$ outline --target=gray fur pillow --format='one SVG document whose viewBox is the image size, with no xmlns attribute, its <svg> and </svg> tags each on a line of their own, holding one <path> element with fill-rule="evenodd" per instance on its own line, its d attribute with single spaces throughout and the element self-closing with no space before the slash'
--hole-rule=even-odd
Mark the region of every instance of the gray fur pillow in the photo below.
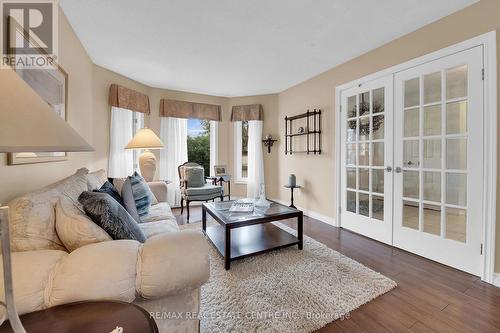
<svg viewBox="0 0 500 333">
<path fill-rule="evenodd" d="M 78 199 L 83 206 L 85 213 L 99 226 L 111 236 L 114 240 L 123 239 L 129 239 L 136 240 L 143 243 L 146 239 L 144 234 L 132 216 L 114 199 L 108 194 L 104 193 L 84 191 L 81 194 Z"/>
</svg>

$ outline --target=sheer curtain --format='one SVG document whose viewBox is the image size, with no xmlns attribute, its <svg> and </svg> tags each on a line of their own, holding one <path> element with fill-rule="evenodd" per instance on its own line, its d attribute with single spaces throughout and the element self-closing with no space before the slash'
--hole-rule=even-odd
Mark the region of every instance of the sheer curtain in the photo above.
<svg viewBox="0 0 500 333">
<path fill-rule="evenodd" d="M 160 138 L 165 145 L 165 148 L 160 151 L 160 179 L 172 181 L 172 185 L 168 186 L 167 195 L 167 200 L 171 207 L 176 207 L 180 205 L 180 197 L 178 166 L 182 164 L 188 160 L 187 145 L 187 119 L 165 117 L 161 117 L 161 121 Z"/>
<path fill-rule="evenodd" d="M 247 191 L 247 198 L 257 198 L 260 193 L 260 185 L 265 183 L 264 174 L 262 141 L 263 121 L 249 121 L 248 134 L 248 168 Z"/>
<path fill-rule="evenodd" d="M 210 169 L 209 171 L 211 176 L 214 176 L 214 166 L 218 164 L 218 122 L 214 121 L 210 121 Z"/>
<path fill-rule="evenodd" d="M 126 177 L 133 174 L 134 166 L 134 156 L 133 151 L 123 149 L 133 137 L 133 112 L 129 110 L 115 107 L 112 107 L 111 112 L 110 139 L 110 143 L 108 167 L 108 176 L 112 178 L 117 178 Z"/>
</svg>

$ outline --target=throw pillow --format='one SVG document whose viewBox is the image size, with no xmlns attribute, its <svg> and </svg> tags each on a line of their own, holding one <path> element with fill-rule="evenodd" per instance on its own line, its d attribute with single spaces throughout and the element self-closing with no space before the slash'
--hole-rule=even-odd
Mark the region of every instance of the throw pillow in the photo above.
<svg viewBox="0 0 500 333">
<path fill-rule="evenodd" d="M 123 185 L 122 190 L 122 198 L 126 209 L 134 218 L 139 224 L 140 218 L 147 215 L 149 212 L 154 196 L 149 187 L 146 181 L 136 172 L 131 176 L 129 176 Z"/>
<path fill-rule="evenodd" d="M 57 202 L 55 210 L 56 214 L 56 229 L 57 233 L 67 250 L 71 252 L 85 245 L 112 240 L 112 239 L 106 232 L 90 219 L 74 204 L 67 200 L 62 199 Z"/>
<path fill-rule="evenodd" d="M 100 189 L 96 189 L 92 191 L 94 192 L 107 193 L 121 205 L 124 206 L 123 200 L 122 199 L 116 188 L 108 181 L 106 181 L 102 186 Z"/>
<path fill-rule="evenodd" d="M 124 184 L 127 178 L 110 178 L 110 180 L 108 181 L 112 182 L 112 183 L 120 195 L 123 197 L 122 191 L 123 187 Z M 156 197 L 153 192 L 152 205 L 155 205 L 159 203 Z"/>
<path fill-rule="evenodd" d="M 104 183 L 105 183 L 107 179 L 106 175 L 106 171 L 102 169 L 98 170 L 90 173 L 88 173 L 87 178 L 88 190 L 90 191 L 101 188 Z"/>
<path fill-rule="evenodd" d="M 186 167 L 185 172 L 188 187 L 202 187 L 205 185 L 204 172 L 204 168 L 200 167 Z"/>
<path fill-rule="evenodd" d="M 133 218 L 120 204 L 109 195 L 105 193 L 92 192 L 86 191 L 79 196 L 79 201 L 83 206 L 85 213 L 98 225 L 103 229 L 114 239 L 130 239 L 142 242 L 146 241 L 146 237 Z"/>
</svg>

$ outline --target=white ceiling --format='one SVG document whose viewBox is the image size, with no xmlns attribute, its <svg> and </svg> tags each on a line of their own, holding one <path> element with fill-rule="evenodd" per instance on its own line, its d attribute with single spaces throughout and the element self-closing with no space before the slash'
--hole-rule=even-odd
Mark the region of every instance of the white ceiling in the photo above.
<svg viewBox="0 0 500 333">
<path fill-rule="evenodd" d="M 166 0 L 162 1 L 114 0 L 60 0 L 60 5 L 94 63 L 152 87 L 180 90 L 223 96 L 241 96 L 280 92 L 318 74 L 471 4 L 478 0 Z"/>
</svg>

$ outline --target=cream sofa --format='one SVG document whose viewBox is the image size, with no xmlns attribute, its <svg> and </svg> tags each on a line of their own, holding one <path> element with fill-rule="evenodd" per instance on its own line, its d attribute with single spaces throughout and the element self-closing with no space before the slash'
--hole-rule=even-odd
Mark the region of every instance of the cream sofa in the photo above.
<svg viewBox="0 0 500 333">
<path fill-rule="evenodd" d="M 205 240 L 200 232 L 188 231 L 179 231 L 176 221 L 166 201 L 166 185 L 163 181 L 149 184 L 158 201 L 140 226 L 148 238 L 144 244 L 131 240 L 112 240 L 85 245 L 69 253 L 57 235 L 55 205 L 60 200 L 69 200 L 76 203 L 81 192 L 98 188 L 107 180 L 103 170 L 92 173 L 80 168 L 74 175 L 42 189 L 16 199 L 9 203 L 10 213 L 10 227 L 15 298 L 17 309 L 20 314 L 31 312 L 66 303 L 88 300 L 117 300 L 136 303 L 153 314 L 161 332 L 198 332 L 200 322 L 196 319 L 200 306 L 200 287 L 209 279 L 209 259 Z M 4 307 L 0 307 L 0 318 L 2 322 L 7 319 Z M 3 283 L 0 292 L 0 298 L 4 300 Z"/>
</svg>

